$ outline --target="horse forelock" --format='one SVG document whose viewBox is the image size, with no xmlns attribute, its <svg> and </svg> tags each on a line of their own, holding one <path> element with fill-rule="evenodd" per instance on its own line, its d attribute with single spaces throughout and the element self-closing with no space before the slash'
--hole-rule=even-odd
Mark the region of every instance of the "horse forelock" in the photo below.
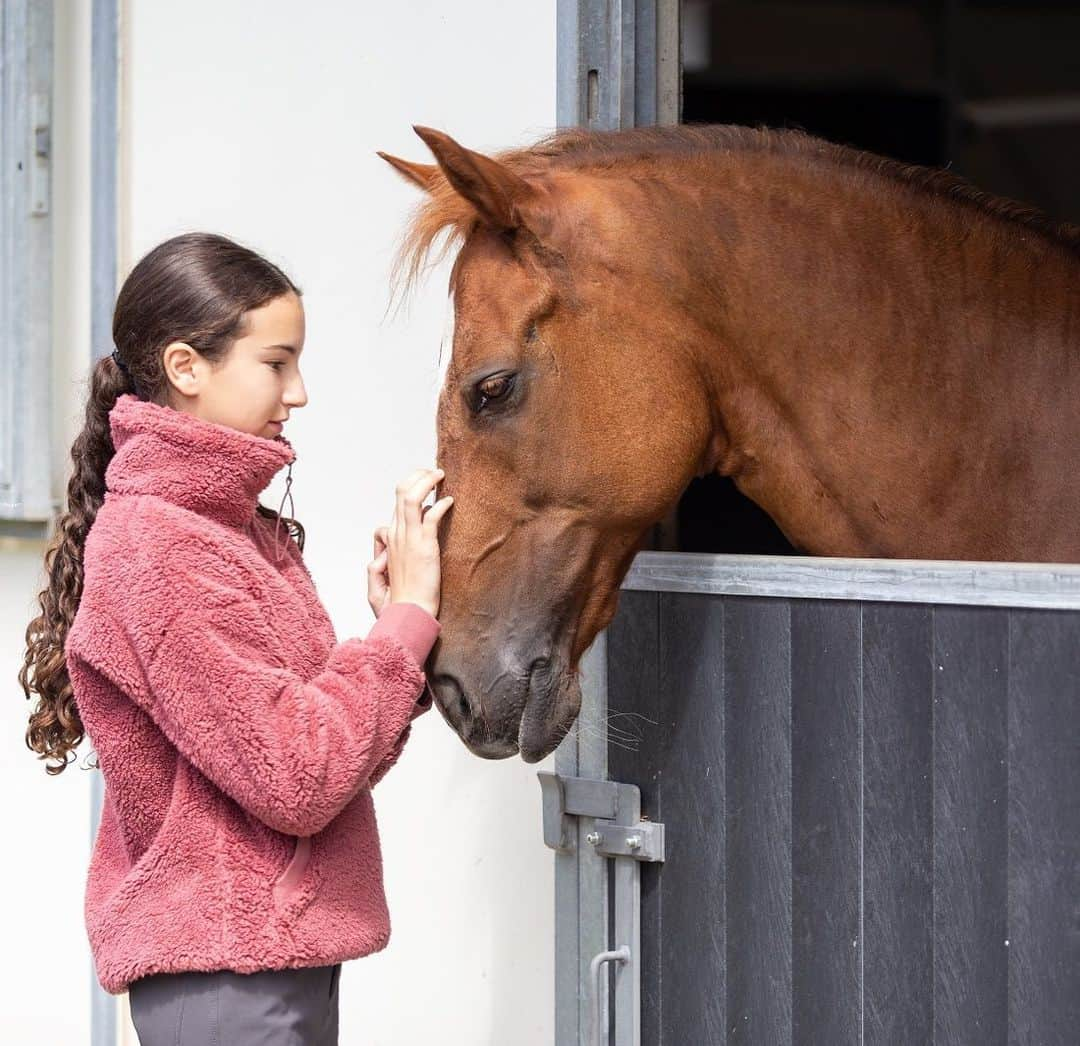
<svg viewBox="0 0 1080 1046">
<path fill-rule="evenodd" d="M 497 153 L 495 158 L 526 180 L 558 171 L 621 175 L 640 165 L 676 158 L 706 158 L 717 153 L 744 152 L 780 154 L 804 161 L 806 165 L 827 165 L 872 176 L 871 184 L 931 196 L 956 209 L 973 210 L 1012 228 L 1030 231 L 1073 254 L 1080 254 L 1080 227 L 1052 219 L 1034 207 L 988 193 L 946 170 L 909 165 L 820 139 L 799 130 L 754 128 L 731 125 L 707 126 L 682 125 L 611 131 L 592 131 L 575 128 L 559 131 L 528 147 Z M 395 267 L 395 283 L 411 289 L 429 261 L 434 264 L 466 241 L 480 222 L 474 207 L 438 172 L 433 188 L 410 221 Z M 444 237 L 441 249 L 435 252 L 435 243 Z"/>
</svg>

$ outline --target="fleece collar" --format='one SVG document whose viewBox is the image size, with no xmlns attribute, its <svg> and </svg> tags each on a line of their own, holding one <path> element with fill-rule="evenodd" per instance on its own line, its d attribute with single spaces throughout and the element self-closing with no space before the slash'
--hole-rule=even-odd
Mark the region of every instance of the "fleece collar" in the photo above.
<svg viewBox="0 0 1080 1046">
<path fill-rule="evenodd" d="M 259 495 L 282 467 L 295 461 L 295 452 L 283 435 L 269 440 L 194 417 L 190 414 L 122 394 L 108 415 L 115 453 L 104 476 L 107 490 L 121 495 L 155 495 L 190 510 L 228 524 L 242 526 L 253 517 Z"/>
</svg>

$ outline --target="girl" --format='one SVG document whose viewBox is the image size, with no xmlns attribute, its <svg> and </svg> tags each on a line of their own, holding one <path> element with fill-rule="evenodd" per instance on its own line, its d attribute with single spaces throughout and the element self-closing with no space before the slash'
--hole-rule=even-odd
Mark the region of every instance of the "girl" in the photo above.
<svg viewBox="0 0 1080 1046">
<path fill-rule="evenodd" d="M 295 453 L 280 433 L 291 412 L 308 402 L 299 367 L 305 332 L 300 292 L 278 268 L 249 250 L 218 236 L 192 233 L 159 245 L 136 266 L 120 291 L 112 325 L 117 352 L 94 367 L 84 429 L 75 442 L 67 510 L 46 561 L 49 584 L 40 596 L 42 613 L 29 625 L 21 685 L 38 698 L 26 738 L 54 775 L 64 769 L 86 730 L 92 737 L 107 789 L 84 901 L 87 927 L 99 979 L 108 992 L 128 991 L 141 1045 L 336 1043 L 340 962 L 382 949 L 390 935 L 371 789 L 399 756 L 413 718 L 429 705 L 422 667 L 437 636 L 440 578 L 437 528 L 452 499 L 421 507 L 443 473 L 424 469 L 399 486 L 393 523 L 377 533 L 367 597 L 378 619 L 366 638 L 338 642 L 301 557 L 305 534 L 298 523 L 257 503 L 259 493 Z"/>
</svg>

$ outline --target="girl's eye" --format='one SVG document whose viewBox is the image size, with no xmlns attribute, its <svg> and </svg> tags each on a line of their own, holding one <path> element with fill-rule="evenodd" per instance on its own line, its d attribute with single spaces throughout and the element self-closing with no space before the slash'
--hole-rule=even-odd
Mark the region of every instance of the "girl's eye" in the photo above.
<svg viewBox="0 0 1080 1046">
<path fill-rule="evenodd" d="M 285 365 L 284 361 L 270 361 L 269 365 L 274 369 L 280 371 Z"/>
<path fill-rule="evenodd" d="M 473 399 L 473 409 L 477 414 L 489 406 L 505 399 L 513 389 L 514 383 L 514 374 L 496 375 L 485 379 L 477 383 L 474 388 Z"/>
</svg>

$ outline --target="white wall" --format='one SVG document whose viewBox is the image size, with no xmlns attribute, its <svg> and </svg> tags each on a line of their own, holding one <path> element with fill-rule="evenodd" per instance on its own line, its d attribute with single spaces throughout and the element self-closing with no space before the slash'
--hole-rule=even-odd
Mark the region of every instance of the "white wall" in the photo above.
<svg viewBox="0 0 1080 1046">
<path fill-rule="evenodd" d="M 445 271 L 424 284 L 409 314 L 384 322 L 391 255 L 416 196 L 374 153 L 377 148 L 424 160 L 426 150 L 410 129 L 415 122 L 440 127 L 475 147 L 505 147 L 549 131 L 555 121 L 555 0 L 508 6 L 499 0 L 447 3 L 331 3 L 190 1 L 182 5 L 135 1 L 128 6 L 125 46 L 126 229 L 129 263 L 164 237 L 193 227 L 225 232 L 261 250 L 285 267 L 304 291 L 309 331 L 303 367 L 312 401 L 288 426 L 298 455 L 293 484 L 297 514 L 308 528 L 308 562 L 340 635 L 365 634 L 371 620 L 363 591 L 372 530 L 388 516 L 395 480 L 434 457 L 433 408 L 446 306 Z M 549 1044 L 552 1040 L 552 860 L 541 840 L 540 797 L 534 769 L 519 762 L 485 763 L 470 756 L 436 713 L 422 719 L 400 767 L 377 789 L 394 938 L 386 954 L 346 965 L 342 982 L 342 1042 L 372 1044 Z"/>
<path fill-rule="evenodd" d="M 312 402 L 290 422 L 297 513 L 308 528 L 308 562 L 340 635 L 364 634 L 371 623 L 363 590 L 372 529 L 388 517 L 395 479 L 434 458 L 433 410 L 440 347 L 447 316 L 445 268 L 422 285 L 409 313 L 387 319 L 389 264 L 415 195 L 373 154 L 378 148 L 426 160 L 412 123 L 441 127 L 473 147 L 504 147 L 547 133 L 555 122 L 555 0 L 508 6 L 496 0 L 403 3 L 192 0 L 182 5 L 129 0 L 124 5 L 122 250 L 125 269 L 159 240 L 192 227 L 224 232 L 261 250 L 286 268 L 305 291 L 309 335 L 303 364 Z M 342 1044 L 546 1045 L 552 1042 L 552 861 L 542 843 L 537 769 L 518 762 L 484 763 L 470 756 L 436 713 L 418 722 L 409 751 L 377 792 L 394 937 L 386 953 L 346 965 L 342 981 Z M 75 769 L 49 780 L 22 743 L 27 707 L 14 680 L 41 575 L 42 546 L 0 542 L 0 668 L 9 682 L 1 708 L 0 784 L 6 797 L 9 839 L 0 905 L 0 1041 L 14 1046 L 89 1042 L 89 962 L 81 911 L 88 855 L 89 772 Z M 56 483 L 62 490 L 89 360 L 89 1 L 57 0 L 54 217 L 56 241 L 55 387 Z"/>
</svg>

